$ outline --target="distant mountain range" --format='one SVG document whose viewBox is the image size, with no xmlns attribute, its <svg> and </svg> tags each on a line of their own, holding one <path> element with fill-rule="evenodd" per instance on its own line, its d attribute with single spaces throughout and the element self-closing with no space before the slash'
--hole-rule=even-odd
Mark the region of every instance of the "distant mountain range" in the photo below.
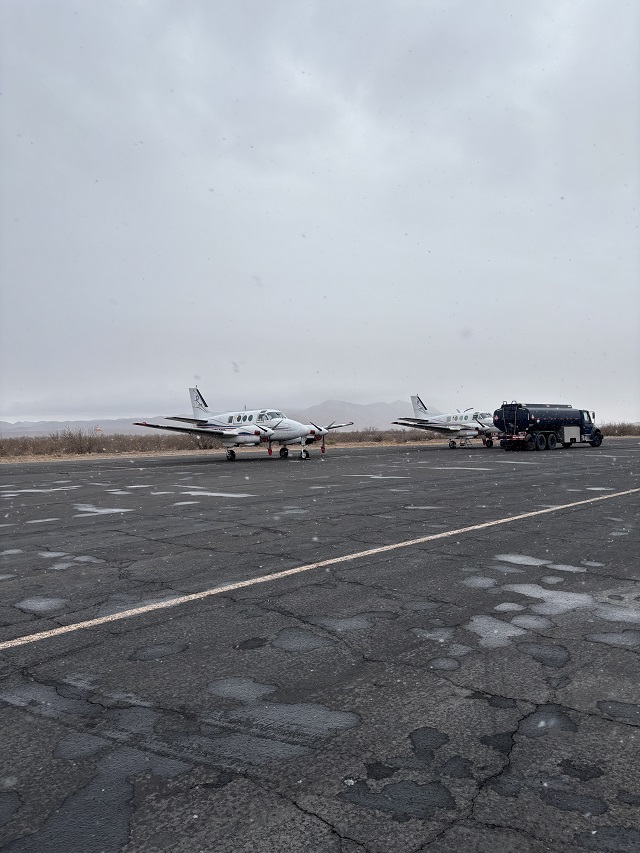
<svg viewBox="0 0 640 853">
<path fill-rule="evenodd" d="M 330 400 L 305 409 L 284 408 L 286 416 L 304 423 L 313 423 L 324 427 L 333 421 L 342 422 L 354 421 L 354 425 L 349 429 L 358 430 L 369 428 L 381 429 L 400 428 L 392 426 L 392 422 L 398 418 L 414 415 L 409 401 L 397 401 L 393 403 L 383 403 L 359 404 Z M 134 434 L 144 432 L 144 428 L 132 425 L 134 420 L 145 420 L 151 422 L 163 422 L 163 416 L 151 417 L 139 417 L 126 418 L 58 421 L 22 421 L 15 423 L 0 421 L 0 437 L 38 436 L 47 435 L 66 429 L 78 429 L 89 430 L 98 427 L 106 434 Z M 186 411 L 181 414 L 192 415 Z"/>
</svg>

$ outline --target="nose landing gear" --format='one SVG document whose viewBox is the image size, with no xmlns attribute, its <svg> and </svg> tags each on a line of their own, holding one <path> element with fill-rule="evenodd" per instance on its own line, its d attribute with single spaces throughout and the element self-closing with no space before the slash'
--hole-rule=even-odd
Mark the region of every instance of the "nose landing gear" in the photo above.
<svg viewBox="0 0 640 853">
<path fill-rule="evenodd" d="M 303 460 L 308 459 L 310 456 L 309 451 L 303 448 L 300 453 L 300 459 Z"/>
</svg>

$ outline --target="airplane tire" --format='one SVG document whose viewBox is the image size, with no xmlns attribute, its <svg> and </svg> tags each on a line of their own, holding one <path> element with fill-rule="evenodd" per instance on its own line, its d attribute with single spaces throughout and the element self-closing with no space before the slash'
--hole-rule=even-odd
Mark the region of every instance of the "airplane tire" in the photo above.
<svg viewBox="0 0 640 853">
<path fill-rule="evenodd" d="M 234 450 L 227 450 L 227 461 L 235 461 L 236 459 L 236 455 Z"/>
<path fill-rule="evenodd" d="M 309 452 L 305 449 L 303 449 L 300 454 L 300 459 L 303 460 L 308 459 L 310 456 Z"/>
<path fill-rule="evenodd" d="M 450 440 L 449 443 L 449 448 L 452 449 L 456 449 L 457 445 L 455 441 L 454 440 Z"/>
<path fill-rule="evenodd" d="M 284 459 L 288 457 L 288 448 L 286 447 L 281 447 L 279 452 L 280 458 Z"/>
<path fill-rule="evenodd" d="M 493 440 L 491 439 L 487 439 L 485 443 L 485 445 L 487 448 L 491 448 L 493 445 Z"/>
</svg>

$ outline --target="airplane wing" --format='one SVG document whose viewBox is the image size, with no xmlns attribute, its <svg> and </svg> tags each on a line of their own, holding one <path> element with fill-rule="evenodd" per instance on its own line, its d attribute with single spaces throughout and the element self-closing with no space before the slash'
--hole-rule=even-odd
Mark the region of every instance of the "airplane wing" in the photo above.
<svg viewBox="0 0 640 853">
<path fill-rule="evenodd" d="M 252 429 L 250 433 L 246 428 L 242 430 L 234 429 L 227 430 L 201 427 L 183 427 L 167 425 L 154 424 L 143 422 L 134 422 L 134 425 L 194 435 L 204 435 L 218 437 L 237 437 L 241 435 L 249 435 L 256 434 L 254 430 L 258 429 L 266 435 L 268 431 L 261 428 L 256 425 L 252 425 Z"/>
<path fill-rule="evenodd" d="M 454 424 L 431 423 L 423 419 L 403 418 L 393 422 L 394 424 L 417 429 L 422 429 L 445 433 L 458 432 L 464 429 L 470 429 L 469 425 L 453 423 Z M 477 429 L 477 425 L 470 427 Z"/>
</svg>

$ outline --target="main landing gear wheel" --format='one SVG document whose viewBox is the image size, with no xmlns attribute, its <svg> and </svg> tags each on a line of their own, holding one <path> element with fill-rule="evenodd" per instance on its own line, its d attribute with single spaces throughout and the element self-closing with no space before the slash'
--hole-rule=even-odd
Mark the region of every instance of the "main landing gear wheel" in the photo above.
<svg viewBox="0 0 640 853">
<path fill-rule="evenodd" d="M 300 459 L 303 460 L 308 459 L 310 456 L 309 451 L 305 450 L 307 449 L 302 449 L 300 453 Z"/>
<path fill-rule="evenodd" d="M 493 440 L 491 439 L 487 439 L 485 443 L 485 445 L 487 448 L 491 448 L 493 445 Z"/>
<path fill-rule="evenodd" d="M 236 459 L 236 455 L 235 451 L 231 449 L 227 449 L 226 453 L 226 457 L 228 461 L 235 461 Z"/>
<path fill-rule="evenodd" d="M 284 459 L 288 457 L 288 448 L 286 447 L 281 447 L 279 453 L 280 459 Z"/>
<path fill-rule="evenodd" d="M 449 441 L 449 448 L 452 449 L 456 449 L 457 445 L 456 441 L 452 439 L 450 440 Z"/>
<path fill-rule="evenodd" d="M 550 450 L 555 450 L 557 445 L 557 438 L 555 434 L 550 434 L 547 438 L 547 448 Z"/>
</svg>

